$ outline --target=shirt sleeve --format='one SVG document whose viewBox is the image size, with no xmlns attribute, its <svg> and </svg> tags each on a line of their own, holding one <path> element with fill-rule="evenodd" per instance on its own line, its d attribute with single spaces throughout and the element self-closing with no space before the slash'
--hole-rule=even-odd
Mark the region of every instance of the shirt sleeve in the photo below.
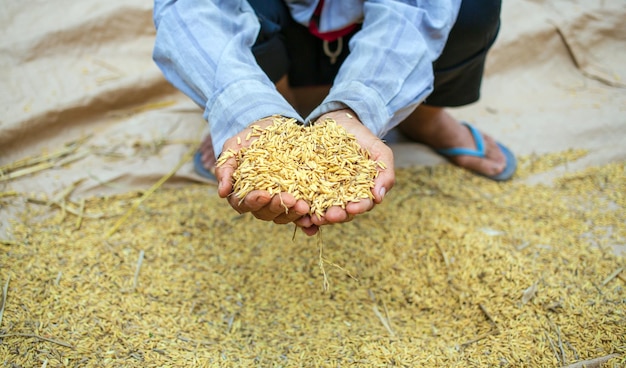
<svg viewBox="0 0 626 368">
<path fill-rule="evenodd" d="M 157 32 L 153 54 L 154 60 L 168 81 L 188 96 L 204 110 L 204 118 L 208 121 L 216 155 L 222 151 L 224 142 L 258 119 L 277 114 L 302 120 L 292 106 L 280 95 L 271 81 L 258 65 L 251 50 L 260 28 L 258 18 L 249 4 L 243 0 L 214 0 L 210 1 L 184 0 L 154 0 L 154 21 Z"/>
<path fill-rule="evenodd" d="M 433 90 L 433 75 L 432 64 L 442 52 L 449 33 L 456 19 L 460 5 L 460 0 L 410 1 L 369 0 L 364 2 L 364 16 L 362 28 L 350 41 L 350 53 L 341 67 L 328 96 L 308 117 L 308 122 L 327 112 L 348 107 L 355 111 L 363 123 L 375 134 L 381 137 L 408 116 Z"/>
</svg>

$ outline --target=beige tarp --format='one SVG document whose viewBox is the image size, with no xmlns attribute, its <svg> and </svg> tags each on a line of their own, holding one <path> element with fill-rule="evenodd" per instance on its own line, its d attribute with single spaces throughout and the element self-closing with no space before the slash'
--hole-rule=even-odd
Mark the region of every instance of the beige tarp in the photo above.
<svg viewBox="0 0 626 368">
<path fill-rule="evenodd" d="M 166 82 L 151 59 L 154 35 L 151 2 L 134 0 L 88 1 L 29 1 L 5 0 L 0 11 L 0 109 L 0 167 L 20 159 L 57 151 L 69 142 L 84 139 L 78 149 L 69 157 L 73 162 L 0 183 L 0 191 L 56 193 L 82 179 L 73 196 L 104 194 L 148 187 L 173 168 L 207 129 L 200 109 Z M 489 58 L 481 102 L 453 111 L 457 117 L 471 121 L 509 146 L 519 155 L 562 151 L 571 148 L 588 148 L 591 154 L 564 169 L 569 170 L 626 159 L 626 2 L 619 0 L 577 0 L 517 0 L 504 2 L 501 33 Z M 442 160 L 419 145 L 399 142 L 394 147 L 399 165 L 438 163 Z M 173 185 L 199 180 L 188 162 L 166 185 Z M 550 173 L 527 180 L 544 180 Z"/>
</svg>

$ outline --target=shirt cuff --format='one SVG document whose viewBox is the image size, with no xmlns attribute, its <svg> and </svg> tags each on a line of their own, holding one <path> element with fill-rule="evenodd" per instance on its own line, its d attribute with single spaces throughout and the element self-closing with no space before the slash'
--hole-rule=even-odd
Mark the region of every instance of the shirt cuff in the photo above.
<svg viewBox="0 0 626 368">
<path fill-rule="evenodd" d="M 387 126 L 392 117 L 389 113 L 386 107 L 385 102 L 381 99 L 376 91 L 357 81 L 351 81 L 334 86 L 323 102 L 307 117 L 306 122 L 313 121 L 328 112 L 346 108 L 352 109 L 357 115 L 360 121 L 376 136 L 381 137 L 387 132 Z"/>
<path fill-rule="evenodd" d="M 273 115 L 279 115 L 303 121 L 296 111 L 273 86 L 258 80 L 245 80 L 230 84 L 223 90 L 217 94 L 215 98 L 208 101 L 204 113 L 204 117 L 209 123 L 210 132 L 216 157 L 222 152 L 225 141 L 243 130 L 255 121 Z"/>
</svg>

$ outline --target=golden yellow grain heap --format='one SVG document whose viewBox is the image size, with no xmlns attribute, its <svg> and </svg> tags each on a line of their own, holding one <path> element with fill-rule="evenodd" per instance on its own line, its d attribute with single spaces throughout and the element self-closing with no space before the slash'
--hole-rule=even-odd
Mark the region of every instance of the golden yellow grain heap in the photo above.
<svg viewBox="0 0 626 368">
<path fill-rule="evenodd" d="M 323 292 L 315 238 L 300 236 L 295 239 L 285 227 L 237 213 L 208 186 L 196 185 L 160 189 L 147 199 L 144 192 L 82 198 L 80 206 L 71 196 L 62 202 L 66 189 L 50 198 L 0 190 L 0 217 L 16 213 L 6 235 L 0 234 L 0 367 L 158 368 L 163 367 L 322 367 L 571 368 L 580 367 L 625 368 L 626 362 L 626 161 L 567 173 L 552 183 L 531 185 L 517 179 L 502 184 L 490 181 L 448 164 L 396 169 L 396 186 L 377 208 L 341 225 L 323 227 L 327 262 L 343 266 L 327 268 L 332 288 Z M 554 157 L 536 156 L 525 172 L 530 176 L 558 164 Z M 118 226 L 120 220 L 131 209 L 136 209 Z"/>
<path fill-rule="evenodd" d="M 264 129 L 254 125 L 247 139 L 256 138 L 250 145 L 236 152 L 230 150 L 223 153 L 218 161 L 218 167 L 231 157 L 236 157 L 238 166 L 233 175 L 235 196 L 242 199 L 253 190 L 266 190 L 272 195 L 287 191 L 297 199 L 304 199 L 310 206 L 310 214 L 321 216 L 330 206 L 339 206 L 343 208 L 350 202 L 356 202 L 366 198 L 373 198 L 371 190 L 379 170 L 385 168 L 384 163 L 371 160 L 369 153 L 358 144 L 355 136 L 349 133 L 332 119 L 327 119 L 308 126 L 299 125 L 295 119 L 275 117 L 272 125 Z"/>
</svg>

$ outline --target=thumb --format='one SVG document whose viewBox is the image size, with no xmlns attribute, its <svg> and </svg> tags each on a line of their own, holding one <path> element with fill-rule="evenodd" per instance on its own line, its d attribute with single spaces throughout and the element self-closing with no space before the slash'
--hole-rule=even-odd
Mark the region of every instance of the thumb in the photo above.
<svg viewBox="0 0 626 368">
<path fill-rule="evenodd" d="M 221 198 L 225 198 L 232 192 L 233 188 L 233 180 L 232 176 L 237 166 L 236 158 L 231 157 L 222 164 L 216 167 L 215 172 L 216 177 L 218 182 L 218 194 Z"/>
<path fill-rule="evenodd" d="M 393 165 L 392 165 L 380 170 L 378 175 L 374 181 L 374 188 L 372 189 L 372 193 L 374 196 L 374 202 L 379 205 L 383 200 L 386 194 L 391 190 L 395 183 L 395 175 Z"/>
<path fill-rule="evenodd" d="M 374 196 L 374 202 L 377 204 L 381 203 L 385 195 L 391 190 L 395 183 L 394 159 L 393 152 L 386 144 L 379 140 L 372 146 L 371 151 L 373 151 L 372 159 L 378 162 L 380 166 L 378 174 L 374 181 L 374 187 L 371 192 Z"/>
</svg>

